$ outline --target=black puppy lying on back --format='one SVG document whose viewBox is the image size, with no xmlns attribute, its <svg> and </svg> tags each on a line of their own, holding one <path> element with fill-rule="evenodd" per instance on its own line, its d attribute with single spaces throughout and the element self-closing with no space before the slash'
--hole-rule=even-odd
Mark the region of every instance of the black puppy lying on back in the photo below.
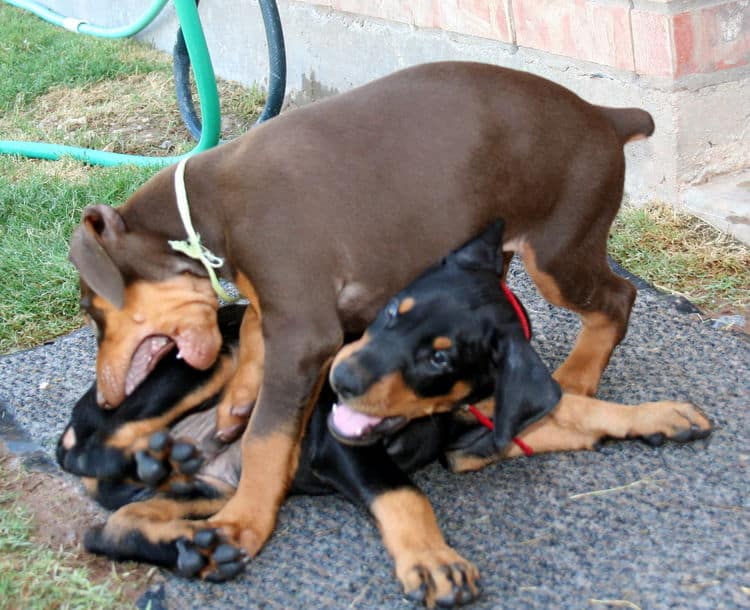
<svg viewBox="0 0 750 610">
<path fill-rule="evenodd" d="M 309 424 L 292 489 L 293 493 L 321 494 L 335 491 L 367 509 L 375 519 L 407 596 L 431 606 L 461 604 L 476 598 L 479 591 L 477 569 L 446 544 L 428 500 L 411 482 L 407 473 L 438 459 L 454 471 L 474 470 L 501 458 L 522 455 L 522 447 L 537 452 L 594 448 L 604 437 L 642 437 L 655 444 L 667 438 L 683 441 L 704 436 L 710 431 L 710 422 L 691 404 L 666 402 L 627 407 L 580 396 L 563 395 L 536 354 L 521 336 L 519 313 L 497 289 L 501 228 L 499 223 L 431 269 L 396 297 L 353 348 L 343 348 L 332 377 L 349 404 L 334 405 L 335 397 L 330 387 L 325 387 Z M 242 553 L 202 520 L 214 514 L 227 502 L 239 480 L 241 459 L 239 442 L 225 446 L 214 440 L 215 407 L 235 367 L 242 306 L 223 307 L 218 316 L 224 344 L 219 358 L 210 370 L 196 371 L 171 352 L 117 410 L 107 411 L 96 406 L 95 385 L 75 404 L 70 423 L 58 443 L 57 458 L 63 468 L 85 478 L 89 492 L 106 507 L 117 510 L 104 525 L 88 531 L 86 549 L 118 559 L 135 559 L 173 568 L 184 576 L 223 581 L 243 571 Z M 386 340 L 397 351 L 368 353 L 365 347 Z M 484 399 L 475 405 L 484 424 L 461 406 Z M 420 317 L 409 319 L 408 312 L 419 304 Z M 365 405 L 370 416 L 353 410 Z M 391 366 L 382 366 L 383 353 Z M 507 442 L 518 433 L 517 444 Z"/>
</svg>

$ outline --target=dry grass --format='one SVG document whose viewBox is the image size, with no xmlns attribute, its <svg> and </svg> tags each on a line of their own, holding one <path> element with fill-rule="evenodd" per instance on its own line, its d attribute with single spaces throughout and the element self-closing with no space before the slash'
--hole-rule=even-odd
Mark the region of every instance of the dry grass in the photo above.
<svg viewBox="0 0 750 610">
<path fill-rule="evenodd" d="M 0 131 L 5 139 L 46 141 L 121 153 L 155 156 L 180 154 L 191 149 L 194 145 L 183 123 L 176 103 L 173 77 L 160 71 L 127 75 L 97 83 L 74 87 L 57 86 L 37 98 L 33 104 L 14 115 L 9 114 L 0 119 Z M 248 130 L 262 109 L 263 98 L 256 91 L 248 90 L 235 83 L 221 82 L 218 87 L 222 104 L 222 137 L 232 139 Z"/>
<path fill-rule="evenodd" d="M 747 314 L 750 307 L 750 247 L 719 231 L 700 219 L 662 204 L 655 203 L 642 208 L 624 207 L 615 221 L 609 246 L 612 256 L 624 267 L 663 290 L 683 295 L 710 314 L 733 312 Z"/>
</svg>

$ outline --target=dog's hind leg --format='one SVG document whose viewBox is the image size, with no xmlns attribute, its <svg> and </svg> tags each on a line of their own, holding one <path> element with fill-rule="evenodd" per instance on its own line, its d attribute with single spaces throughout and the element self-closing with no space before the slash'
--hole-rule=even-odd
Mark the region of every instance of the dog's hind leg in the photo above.
<svg viewBox="0 0 750 610">
<path fill-rule="evenodd" d="M 596 210 L 585 229 L 577 234 L 557 228 L 565 219 L 556 216 L 543 228 L 526 237 L 520 249 L 525 267 L 544 298 L 553 304 L 573 310 L 580 316 L 582 326 L 574 347 L 567 358 L 553 375 L 566 392 L 592 396 L 596 393 L 601 375 L 609 360 L 614 349 L 625 336 L 631 311 L 637 292 L 631 283 L 613 273 L 607 263 L 606 244 L 609 230 L 618 206 L 621 192 L 615 189 L 613 194 L 607 194 L 599 208 L 593 202 L 579 207 Z M 572 213 L 569 205 L 562 207 L 561 217 Z"/>
</svg>

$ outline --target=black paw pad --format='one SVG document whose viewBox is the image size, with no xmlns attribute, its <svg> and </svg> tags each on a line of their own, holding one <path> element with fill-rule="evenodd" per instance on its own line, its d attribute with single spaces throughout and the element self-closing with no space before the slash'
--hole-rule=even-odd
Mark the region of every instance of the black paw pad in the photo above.
<svg viewBox="0 0 750 610">
<path fill-rule="evenodd" d="M 148 447 L 151 451 L 158 452 L 164 451 L 167 447 L 171 440 L 169 433 L 165 430 L 164 430 L 153 433 L 149 440 Z"/>
<path fill-rule="evenodd" d="M 179 575 L 188 578 L 195 578 L 199 577 L 212 582 L 222 582 L 236 577 L 244 570 L 246 563 L 244 551 L 227 542 L 213 528 L 196 532 L 192 541 L 181 539 L 177 541 L 178 556 L 176 570 Z"/>
<path fill-rule="evenodd" d="M 184 539 L 179 539 L 176 544 L 178 551 L 178 555 L 176 569 L 177 574 L 186 578 L 193 578 L 198 576 L 208 562 L 207 558 L 196 548 L 188 541 Z"/>
<path fill-rule="evenodd" d="M 150 486 L 156 486 L 166 478 L 167 474 L 167 470 L 162 462 L 145 451 L 138 451 L 135 456 L 138 477 L 144 483 Z"/>
<path fill-rule="evenodd" d="M 135 457 L 137 475 L 142 482 L 151 487 L 159 488 L 177 495 L 185 495 L 194 491 L 194 478 L 203 465 L 204 461 L 198 450 L 192 443 L 185 441 L 174 441 L 168 430 L 161 430 L 152 434 L 148 440 L 147 449 L 136 452 Z"/>
</svg>

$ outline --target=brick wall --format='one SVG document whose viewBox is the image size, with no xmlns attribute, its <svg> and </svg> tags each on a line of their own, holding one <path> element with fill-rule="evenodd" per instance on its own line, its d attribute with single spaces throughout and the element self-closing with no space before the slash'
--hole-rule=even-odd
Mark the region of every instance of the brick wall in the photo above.
<svg viewBox="0 0 750 610">
<path fill-rule="evenodd" d="M 299 0 L 305 3 L 328 7 L 340 11 L 409 24 L 416 27 L 437 29 L 491 39 L 652 76 L 678 78 L 686 75 L 710 73 L 750 64 L 750 0 L 719 2 L 704 0 L 552 0 Z"/>
</svg>

